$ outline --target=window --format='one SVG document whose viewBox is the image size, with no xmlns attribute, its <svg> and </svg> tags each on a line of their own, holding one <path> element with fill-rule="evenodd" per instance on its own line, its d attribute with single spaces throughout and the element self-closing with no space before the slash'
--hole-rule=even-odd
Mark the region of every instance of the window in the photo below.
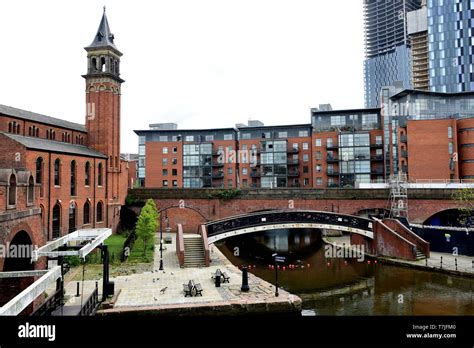
<svg viewBox="0 0 474 348">
<path fill-rule="evenodd" d="M 28 185 L 27 198 L 27 203 L 28 205 L 32 205 L 34 202 L 34 188 L 35 188 L 33 176 L 30 176 Z"/>
<path fill-rule="evenodd" d="M 233 187 L 233 183 L 231 179 L 229 179 L 228 182 L 227 186 L 229 187 L 227 188 L 232 188 Z"/>
<path fill-rule="evenodd" d="M 278 137 L 281 138 L 287 138 L 288 136 L 287 132 L 285 131 L 281 132 L 278 132 Z"/>
<path fill-rule="evenodd" d="M 322 152 L 320 151 L 316 151 L 316 152 L 315 156 L 316 160 L 321 160 L 322 158 Z"/>
<path fill-rule="evenodd" d="M 242 183 L 243 181 L 243 187 L 247 188 L 248 186 L 248 180 L 247 179 L 243 179 Z"/>
<path fill-rule="evenodd" d="M 72 201 L 69 207 L 69 228 L 68 232 L 71 233 L 75 231 L 76 231 L 76 204 L 73 202 Z"/>
<path fill-rule="evenodd" d="M 242 139 L 251 139 L 251 133 L 242 133 L 241 138 Z"/>
<path fill-rule="evenodd" d="M 303 150 L 308 150 L 309 146 L 309 144 L 307 143 L 303 143 Z"/>
<path fill-rule="evenodd" d="M 163 169 L 162 171 L 162 175 L 165 176 L 169 175 L 168 174 L 168 170 L 167 169 Z"/>
<path fill-rule="evenodd" d="M 164 180 L 162 181 L 163 187 L 168 187 L 168 180 Z"/>
<path fill-rule="evenodd" d="M 453 142 L 449 142 L 448 147 L 448 151 L 451 156 L 454 152 L 454 146 Z"/>
<path fill-rule="evenodd" d="M 58 159 L 56 159 L 54 165 L 54 185 L 56 186 L 60 186 L 60 160 Z"/>
<path fill-rule="evenodd" d="M 333 139 L 331 138 L 329 138 L 326 140 L 327 144 L 328 149 L 329 148 L 333 147 Z"/>
<path fill-rule="evenodd" d="M 168 147 L 163 147 L 162 150 L 163 155 L 164 154 L 168 154 Z"/>
<path fill-rule="evenodd" d="M 376 144 L 378 145 L 382 145 L 382 136 L 376 136 Z"/>
<path fill-rule="evenodd" d="M 308 172 L 309 174 L 309 167 L 308 166 L 304 166 L 303 169 L 303 173 L 307 174 Z"/>
<path fill-rule="evenodd" d="M 167 158 L 163 158 L 162 161 L 162 165 L 164 166 L 168 165 L 168 159 Z"/>
<path fill-rule="evenodd" d="M 309 160 L 309 155 L 307 154 L 303 154 L 303 162 L 308 162 Z"/>
<path fill-rule="evenodd" d="M 71 161 L 70 172 L 70 192 L 71 196 L 76 196 L 76 163 L 73 159 L 73 161 Z"/>
<path fill-rule="evenodd" d="M 173 180 L 172 183 L 173 187 L 178 187 L 178 183 L 177 180 Z"/>
<path fill-rule="evenodd" d="M 86 162 L 85 167 L 85 186 L 90 186 L 90 163 L 88 162 Z"/>
<path fill-rule="evenodd" d="M 173 158 L 172 160 L 172 164 L 174 165 L 177 165 L 178 161 L 177 158 Z"/>
<path fill-rule="evenodd" d="M 309 179 L 308 178 L 304 178 L 304 186 L 308 186 L 309 184 Z"/>
<path fill-rule="evenodd" d="M 242 171 L 242 175 L 247 175 L 248 173 L 248 169 L 247 168 L 243 168 Z"/>
<path fill-rule="evenodd" d="M 228 175 L 229 174 L 232 174 L 233 172 L 233 170 L 230 166 L 227 170 Z"/>
<path fill-rule="evenodd" d="M 214 140 L 214 136 L 212 135 L 206 135 L 205 137 L 205 141 L 213 141 Z"/>
<path fill-rule="evenodd" d="M 322 146 L 322 142 L 321 139 L 316 139 L 315 142 L 315 146 L 319 147 Z"/>
<path fill-rule="evenodd" d="M 90 223 L 90 205 L 89 201 L 86 201 L 83 208 L 83 224 L 85 225 Z"/>
<path fill-rule="evenodd" d="M 451 139 L 453 138 L 453 127 L 449 126 L 448 129 L 448 138 Z"/>
<path fill-rule="evenodd" d="M 100 200 L 97 204 L 96 219 L 97 222 L 102 222 L 103 220 L 103 204 Z"/>
<path fill-rule="evenodd" d="M 99 163 L 98 166 L 98 186 L 102 186 L 103 184 L 103 168 L 102 163 Z"/>
<path fill-rule="evenodd" d="M 190 142 L 194 141 L 194 136 L 190 135 L 186 135 L 188 136 L 185 136 L 185 141 Z"/>
<path fill-rule="evenodd" d="M 61 233 L 61 207 L 57 202 L 53 208 L 52 215 L 52 238 L 55 239 L 60 237 Z"/>
<path fill-rule="evenodd" d="M 10 177 L 9 183 L 8 194 L 8 205 L 13 207 L 14 206 L 16 205 L 16 191 L 17 187 L 16 182 L 16 177 L 13 173 Z"/>
<path fill-rule="evenodd" d="M 317 166 L 316 164 L 316 171 L 317 173 L 321 173 L 322 171 L 322 165 L 318 164 Z"/>
<path fill-rule="evenodd" d="M 309 135 L 308 131 L 306 130 L 302 131 L 299 131 L 299 137 L 308 137 Z"/>
<path fill-rule="evenodd" d="M 177 153 L 177 147 L 173 147 L 172 151 L 173 153 Z"/>
<path fill-rule="evenodd" d="M 43 160 L 40 156 L 36 161 L 36 183 L 41 185 L 40 190 L 40 197 L 43 197 L 43 189 L 42 185 L 43 171 Z"/>
<path fill-rule="evenodd" d="M 224 140 L 233 140 L 233 135 L 231 134 L 224 134 Z"/>
<path fill-rule="evenodd" d="M 177 169 L 172 169 L 172 176 L 177 176 L 178 172 L 177 174 Z"/>
<path fill-rule="evenodd" d="M 323 183 L 322 178 L 318 177 L 317 179 L 316 177 L 316 186 L 322 186 Z"/>
<path fill-rule="evenodd" d="M 159 141 L 162 142 L 167 142 L 168 140 L 168 136 L 159 136 Z"/>
</svg>

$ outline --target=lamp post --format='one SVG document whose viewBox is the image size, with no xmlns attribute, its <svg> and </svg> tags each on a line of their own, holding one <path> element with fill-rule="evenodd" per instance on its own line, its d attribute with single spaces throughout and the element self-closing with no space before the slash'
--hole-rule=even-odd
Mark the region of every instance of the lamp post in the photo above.
<svg viewBox="0 0 474 348">
<path fill-rule="evenodd" d="M 159 269 L 160 271 L 164 270 L 163 265 L 163 259 L 162 255 L 163 247 L 163 240 L 162 235 L 163 229 L 162 225 L 163 219 L 162 220 L 162 215 L 160 212 L 160 264 Z"/>
</svg>

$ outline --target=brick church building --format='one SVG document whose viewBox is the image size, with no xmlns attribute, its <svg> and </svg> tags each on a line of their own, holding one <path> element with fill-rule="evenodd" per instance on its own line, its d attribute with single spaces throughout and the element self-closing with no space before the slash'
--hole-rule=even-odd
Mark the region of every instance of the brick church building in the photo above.
<svg viewBox="0 0 474 348">
<path fill-rule="evenodd" d="M 125 200 L 129 182 L 128 163 L 120 157 L 121 84 L 125 81 L 120 78 L 120 58 L 122 54 L 117 48 L 104 11 L 99 27 L 92 43 L 84 48 L 87 52 L 87 73 L 83 76 L 85 80 L 86 107 L 85 124 L 75 123 L 7 106 L 0 105 L 0 208 L 0 245 L 29 244 L 39 246 L 78 229 L 107 227 L 115 231 L 119 223 L 121 206 Z M 9 271 L 44 268 L 45 259 L 33 265 L 27 260 L 10 259 L 0 255 L 0 271 Z M 0 297 L 0 305 L 6 301 Z"/>
</svg>

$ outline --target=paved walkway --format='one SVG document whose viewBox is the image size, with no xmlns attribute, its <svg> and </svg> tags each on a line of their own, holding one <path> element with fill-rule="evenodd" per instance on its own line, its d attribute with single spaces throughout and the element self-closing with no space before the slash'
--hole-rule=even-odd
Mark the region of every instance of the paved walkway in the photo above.
<svg viewBox="0 0 474 348">
<path fill-rule="evenodd" d="M 435 270 L 451 272 L 458 272 L 462 275 L 470 275 L 474 276 L 474 257 L 460 255 L 456 256 L 446 253 L 434 252 L 430 252 L 430 256 L 427 260 L 411 261 L 383 258 L 391 263 L 410 265 L 416 266 L 418 268 L 424 267 L 428 270 Z M 350 236 L 345 236 L 339 237 L 325 237 L 326 241 L 340 245 L 344 244 L 347 246 L 351 245 L 350 242 Z M 440 262 L 442 257 L 442 263 Z"/>
<path fill-rule="evenodd" d="M 216 247 L 212 246 L 210 250 L 211 260 L 211 267 L 195 268 L 180 268 L 176 254 L 175 235 L 171 234 L 172 244 L 164 244 L 163 259 L 164 271 L 159 271 L 160 254 L 159 245 L 155 246 L 154 270 L 149 272 L 111 278 L 115 283 L 115 291 L 118 295 L 112 309 L 108 309 L 100 312 L 108 313 L 140 310 L 141 307 L 154 310 L 180 308 L 189 308 L 195 306 L 225 306 L 239 304 L 245 306 L 250 306 L 260 304 L 276 304 L 285 305 L 289 308 L 301 306 L 301 299 L 281 289 L 279 291 L 280 297 L 274 297 L 275 289 L 273 285 L 249 273 L 249 283 L 250 291 L 245 293 L 240 291 L 242 278 L 241 271 L 230 263 Z M 186 284 L 192 279 L 196 283 L 200 283 L 203 289 L 202 296 L 184 297 L 182 284 Z M 71 282 L 66 285 L 66 295 L 70 296 L 67 306 L 76 306 L 81 303 L 81 297 L 75 297 L 77 282 Z M 218 269 L 230 275 L 230 283 L 223 283 L 217 289 L 210 275 Z M 84 302 L 95 287 L 95 281 L 84 281 Z M 99 293 L 101 293 L 101 281 L 98 282 Z"/>
</svg>

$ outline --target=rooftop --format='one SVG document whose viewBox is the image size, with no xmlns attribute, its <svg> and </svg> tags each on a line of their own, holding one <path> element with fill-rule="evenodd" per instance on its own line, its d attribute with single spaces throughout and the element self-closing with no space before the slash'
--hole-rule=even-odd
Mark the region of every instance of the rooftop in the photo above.
<svg viewBox="0 0 474 348">
<path fill-rule="evenodd" d="M 83 132 L 87 132 L 85 125 L 79 124 L 48 116 L 16 108 L 0 104 L 0 114 L 7 116 L 18 118 L 49 125 L 73 130 Z"/>
<path fill-rule="evenodd" d="M 67 154 L 71 154 L 83 156 L 101 158 L 107 158 L 105 155 L 86 146 L 82 145 L 73 144 L 51 140 L 43 139 L 40 138 L 23 136 L 15 134 L 0 132 L 0 133 L 17 142 L 29 149 L 39 150 L 49 152 L 62 153 Z"/>
</svg>

